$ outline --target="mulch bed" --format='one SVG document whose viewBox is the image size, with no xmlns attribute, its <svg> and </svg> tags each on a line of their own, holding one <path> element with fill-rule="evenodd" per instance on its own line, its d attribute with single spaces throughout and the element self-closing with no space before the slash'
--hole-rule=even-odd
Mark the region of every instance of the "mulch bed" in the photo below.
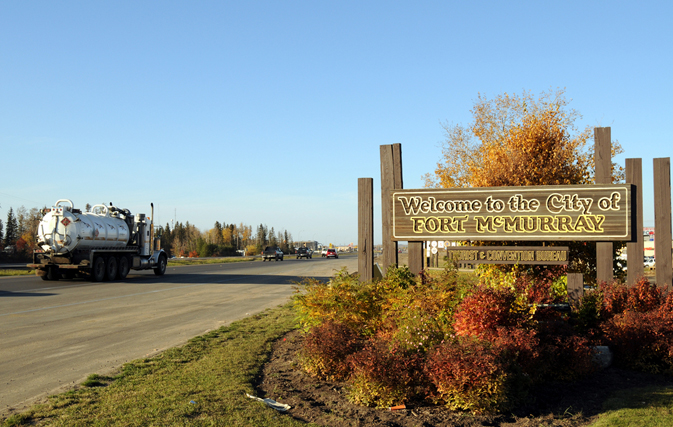
<svg viewBox="0 0 673 427">
<path fill-rule="evenodd" d="M 340 427 L 351 426 L 414 426 L 463 426 L 467 427 L 482 426 L 561 426 L 565 427 L 588 425 L 602 412 L 603 403 L 614 391 L 653 385 L 673 385 L 673 381 L 666 377 L 618 369 L 613 367 L 600 371 L 581 381 L 573 383 L 551 384 L 533 390 L 530 401 L 524 406 L 509 414 L 487 415 L 475 415 L 452 411 L 440 406 L 408 404 L 406 409 L 392 411 L 354 405 L 347 400 L 343 383 L 322 382 L 308 376 L 298 368 L 296 355 L 303 339 L 300 331 L 295 330 L 287 334 L 274 344 L 270 361 L 265 366 L 257 387 L 259 397 L 267 397 L 291 405 L 291 409 L 283 415 L 324 426 Z"/>
</svg>

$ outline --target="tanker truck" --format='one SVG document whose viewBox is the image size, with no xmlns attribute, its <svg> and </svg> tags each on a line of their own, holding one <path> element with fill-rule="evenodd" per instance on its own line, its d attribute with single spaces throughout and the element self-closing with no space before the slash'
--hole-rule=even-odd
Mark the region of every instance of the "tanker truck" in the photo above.
<svg viewBox="0 0 673 427">
<path fill-rule="evenodd" d="M 45 280 L 71 279 L 75 277 L 88 276 L 94 281 L 119 280 L 125 279 L 130 270 L 140 270 L 153 269 L 155 274 L 159 276 L 165 274 L 167 263 L 167 255 L 160 247 L 160 239 L 154 237 L 153 218 L 153 203 L 151 217 L 147 218 L 144 214 L 133 215 L 129 210 L 101 204 L 93 206 L 90 212 L 83 212 L 79 209 L 75 209 L 72 200 L 61 199 L 51 208 L 43 209 L 43 217 L 38 226 L 37 235 L 38 248 L 33 253 L 33 263 L 27 266 L 36 270 L 36 274 Z"/>
</svg>

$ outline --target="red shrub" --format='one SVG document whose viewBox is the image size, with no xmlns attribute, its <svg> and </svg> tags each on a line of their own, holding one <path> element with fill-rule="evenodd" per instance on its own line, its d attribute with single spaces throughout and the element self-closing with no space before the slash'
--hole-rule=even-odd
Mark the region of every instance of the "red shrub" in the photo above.
<svg viewBox="0 0 673 427">
<path fill-rule="evenodd" d="M 495 289 L 482 286 L 466 297 L 463 300 L 459 306 L 454 317 L 454 329 L 457 336 L 466 336 L 481 337 L 493 331 L 500 326 L 514 326 L 521 322 L 522 319 L 514 313 L 512 309 L 516 299 L 514 292 L 508 289 Z"/>
<path fill-rule="evenodd" d="M 349 398 L 352 402 L 369 406 L 388 407 L 409 401 L 421 393 L 421 388 L 424 383 L 422 372 L 422 358 L 419 354 L 406 352 L 384 340 L 379 339 L 370 341 L 362 350 L 352 354 L 349 358 L 352 373 L 350 379 Z"/>
<path fill-rule="evenodd" d="M 655 285 L 650 283 L 646 278 L 641 278 L 634 286 L 629 288 L 629 293 L 628 298 L 627 309 L 639 312 L 646 312 L 654 310 L 660 306 L 664 299 L 662 290 Z"/>
<path fill-rule="evenodd" d="M 358 333 L 343 324 L 329 321 L 321 325 L 311 328 L 305 338 L 301 352 L 301 364 L 306 372 L 321 379 L 332 380 L 342 380 L 347 378 L 350 373 L 350 366 L 347 360 L 348 356 L 362 348 L 362 340 Z"/>
<path fill-rule="evenodd" d="M 614 282 L 601 284 L 600 291 L 603 296 L 603 306 L 601 312 L 601 316 L 606 319 L 626 311 L 644 312 L 651 311 L 659 307 L 663 301 L 664 297 L 661 290 L 657 286 L 652 284 L 645 278 L 641 278 L 634 286 L 628 287 L 622 283 Z"/>
<path fill-rule="evenodd" d="M 614 352 L 615 363 L 622 366 L 654 373 L 665 372 L 669 374 L 673 373 L 673 314 L 663 304 L 659 310 L 645 312 L 627 311 L 612 318 L 602 324 L 602 328 L 608 344 Z"/>
<path fill-rule="evenodd" d="M 501 358 L 512 371 L 520 371 L 531 377 L 536 371 L 540 356 L 539 341 L 536 331 L 519 328 L 498 328 L 496 332 L 491 338 L 491 343 Z"/>
<path fill-rule="evenodd" d="M 534 275 L 529 275 L 529 274 L 518 276 L 515 281 L 514 285 L 516 293 L 525 295 L 529 303 L 542 304 L 549 304 L 554 302 L 554 298 L 551 291 L 554 277 L 549 273 L 545 271 L 541 271 Z"/>
<path fill-rule="evenodd" d="M 452 410 L 468 410 L 474 412 L 491 412 L 507 406 L 508 400 L 507 380 L 509 375 L 505 365 L 499 356 L 498 351 L 488 342 L 469 338 L 445 343 L 439 346 L 429 355 L 425 367 L 426 374 L 432 382 L 436 389 L 436 400 L 443 402 Z"/>
</svg>

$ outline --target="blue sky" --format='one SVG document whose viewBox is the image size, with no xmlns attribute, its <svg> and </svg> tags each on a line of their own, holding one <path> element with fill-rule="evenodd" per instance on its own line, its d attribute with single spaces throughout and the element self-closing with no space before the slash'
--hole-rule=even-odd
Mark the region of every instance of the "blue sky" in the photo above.
<svg viewBox="0 0 673 427">
<path fill-rule="evenodd" d="M 294 239 L 339 244 L 357 243 L 357 178 L 373 177 L 375 192 L 375 242 L 381 242 L 379 145 L 402 143 L 404 188 L 422 188 L 422 175 L 433 170 L 441 155 L 442 123 L 469 123 L 471 106 L 479 93 L 489 97 L 526 90 L 535 93 L 564 87 L 571 106 L 583 115 L 577 127 L 609 126 L 626 151 L 618 159 L 643 158 L 645 226 L 653 226 L 652 158 L 673 156 L 669 126 L 673 101 L 671 6 L 668 2 L 399 1 L 4 1 L 0 3 L 0 219 L 5 222 L 9 208 L 51 206 L 57 199 L 70 198 L 77 206 L 110 202 L 135 212 L 149 212 L 149 202 L 154 202 L 158 222 L 188 221 L 205 231 L 217 222 L 265 225 L 292 233 Z"/>
</svg>

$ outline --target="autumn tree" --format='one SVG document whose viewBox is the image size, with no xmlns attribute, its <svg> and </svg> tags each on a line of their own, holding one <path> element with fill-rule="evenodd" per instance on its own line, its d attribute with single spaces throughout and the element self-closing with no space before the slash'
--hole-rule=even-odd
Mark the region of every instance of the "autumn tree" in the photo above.
<svg viewBox="0 0 673 427">
<path fill-rule="evenodd" d="M 230 246 L 234 246 L 233 229 L 233 224 L 231 225 L 223 228 L 221 232 L 221 233 L 223 244 Z"/>
<path fill-rule="evenodd" d="M 593 150 L 587 145 L 592 133 L 590 127 L 579 131 L 574 123 L 582 116 L 575 110 L 568 108 L 569 101 L 565 97 L 565 90 L 559 89 L 555 91 L 549 90 L 536 97 L 525 91 L 520 95 L 505 94 L 489 99 L 480 94 L 471 110 L 473 121 L 466 125 L 444 123 L 445 139 L 442 149 L 442 156 L 433 174 L 426 175 L 426 186 L 447 188 L 464 187 L 555 185 L 589 184 L 594 182 L 594 167 Z M 589 275 L 595 270 L 595 252 L 591 252 L 594 245 L 582 241 L 571 245 L 571 254 L 575 260 L 574 269 Z M 619 182 L 624 176 L 623 168 L 613 163 L 613 182 Z M 621 147 L 616 140 L 613 144 L 613 156 L 621 152 Z"/>
</svg>

